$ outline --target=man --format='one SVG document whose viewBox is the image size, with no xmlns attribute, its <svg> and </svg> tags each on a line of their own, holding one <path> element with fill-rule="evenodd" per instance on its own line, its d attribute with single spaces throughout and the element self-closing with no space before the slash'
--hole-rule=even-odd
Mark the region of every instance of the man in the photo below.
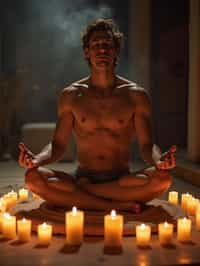
<svg viewBox="0 0 200 266">
<path fill-rule="evenodd" d="M 169 188 L 172 178 L 167 170 L 175 166 L 174 146 L 166 153 L 162 155 L 152 142 L 151 109 L 149 98 L 146 92 L 135 84 L 119 76 L 114 72 L 121 46 L 122 36 L 117 27 L 111 20 L 99 19 L 88 25 L 82 37 L 84 55 L 89 64 L 91 72 L 90 76 L 79 81 L 64 89 L 61 94 L 58 105 L 58 121 L 52 141 L 39 155 L 33 155 L 22 142 L 19 146 L 20 150 L 19 161 L 20 165 L 28 169 L 26 173 L 25 180 L 27 187 L 52 204 L 70 208 L 74 205 L 82 209 L 112 210 L 112 209 L 140 211 L 142 204 L 160 195 Z M 59 160 L 65 151 L 72 129 L 75 135 L 77 144 L 79 166 L 75 176 L 62 172 L 42 168 L 42 166 Z M 148 168 L 140 173 L 129 173 L 130 148 L 132 140 L 137 137 L 141 154 L 145 162 L 154 167 Z"/>
</svg>

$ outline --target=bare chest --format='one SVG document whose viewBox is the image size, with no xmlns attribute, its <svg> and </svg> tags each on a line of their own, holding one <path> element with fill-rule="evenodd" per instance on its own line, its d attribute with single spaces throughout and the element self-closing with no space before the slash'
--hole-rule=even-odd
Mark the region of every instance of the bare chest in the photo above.
<svg viewBox="0 0 200 266">
<path fill-rule="evenodd" d="M 126 95 L 116 95 L 109 97 L 97 97 L 85 95 L 79 95 L 74 102 L 73 107 L 73 113 L 75 118 L 75 122 L 81 128 L 86 130 L 90 130 L 98 128 L 116 129 L 120 129 L 127 126 L 134 112 L 134 107 L 132 102 L 130 98 Z"/>
</svg>

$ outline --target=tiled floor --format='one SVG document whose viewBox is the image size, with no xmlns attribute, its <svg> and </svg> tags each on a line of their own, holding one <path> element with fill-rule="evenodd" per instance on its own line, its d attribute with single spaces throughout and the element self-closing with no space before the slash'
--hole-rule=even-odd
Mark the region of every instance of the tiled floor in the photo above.
<svg viewBox="0 0 200 266">
<path fill-rule="evenodd" d="M 0 238 L 0 265 L 29 265 L 33 266 L 46 265 L 54 265 L 58 266 L 63 265 L 72 265 L 77 266 L 81 265 L 88 266 L 108 265 L 119 266 L 132 266 L 136 265 L 141 266 L 172 265 L 200 265 L 200 232 L 197 232 L 193 227 L 192 240 L 189 244 L 182 244 L 176 241 L 176 234 L 174 237 L 174 245 L 168 248 L 161 247 L 158 241 L 157 235 L 153 235 L 150 248 L 148 249 L 139 249 L 136 245 L 134 237 L 123 238 L 123 249 L 121 254 L 105 254 L 103 246 L 103 239 L 99 238 L 90 238 L 86 239 L 80 249 L 71 249 L 65 246 L 65 241 L 64 237 L 54 237 L 49 247 L 45 248 L 39 248 L 37 245 L 37 239 L 36 235 L 32 235 L 31 241 L 25 244 L 19 244 L 16 240 L 10 241 L 6 241 Z M 20 168 L 16 162 L 0 162 L 0 192 L 5 192 L 10 191 L 12 187 L 14 188 L 19 187 L 24 185 L 24 169 Z M 200 199 L 200 189 L 180 179 L 174 178 L 174 182 L 170 190 L 176 190 L 180 192 L 189 192 Z M 59 163 L 52 166 L 54 168 L 71 171 L 77 166 L 74 164 Z M 162 198 L 166 199 L 168 193 L 165 193 Z"/>
</svg>

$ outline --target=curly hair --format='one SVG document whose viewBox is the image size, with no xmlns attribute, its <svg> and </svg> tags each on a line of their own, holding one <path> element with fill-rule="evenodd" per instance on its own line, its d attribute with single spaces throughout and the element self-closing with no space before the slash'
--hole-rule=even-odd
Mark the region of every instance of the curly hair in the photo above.
<svg viewBox="0 0 200 266">
<path fill-rule="evenodd" d="M 114 43 L 118 53 L 118 55 L 122 46 L 123 34 L 119 29 L 112 19 L 97 19 L 88 24 L 88 25 L 82 33 L 81 35 L 82 43 L 82 48 L 84 49 L 88 47 L 89 45 L 89 41 L 91 37 L 92 34 L 97 31 L 107 31 L 111 32 L 113 37 Z"/>
</svg>

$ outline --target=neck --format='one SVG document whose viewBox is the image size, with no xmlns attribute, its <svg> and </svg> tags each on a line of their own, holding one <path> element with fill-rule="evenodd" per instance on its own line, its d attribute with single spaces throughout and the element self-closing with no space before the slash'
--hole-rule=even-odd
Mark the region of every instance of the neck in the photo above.
<svg viewBox="0 0 200 266">
<path fill-rule="evenodd" d="M 116 77 L 114 72 L 112 71 L 99 71 L 93 70 L 91 71 L 90 82 L 91 86 L 96 88 L 97 89 L 102 90 L 106 90 L 110 88 L 114 87 L 116 81 Z"/>
</svg>

